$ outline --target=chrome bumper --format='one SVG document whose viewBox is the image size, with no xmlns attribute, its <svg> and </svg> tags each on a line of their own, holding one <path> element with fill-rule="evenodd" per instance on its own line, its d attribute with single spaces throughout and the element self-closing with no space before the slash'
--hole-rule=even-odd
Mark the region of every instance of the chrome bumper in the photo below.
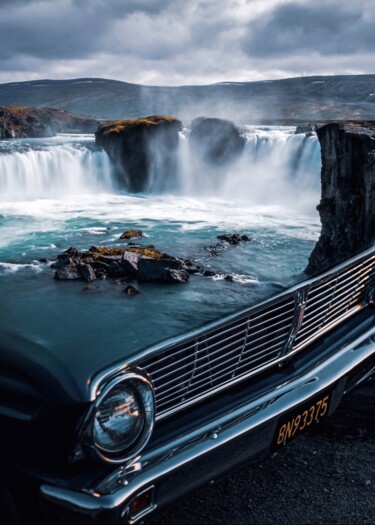
<svg viewBox="0 0 375 525">
<path fill-rule="evenodd" d="M 358 337 L 343 346 L 333 355 L 321 362 L 317 362 L 313 368 L 299 377 L 246 404 L 224 414 L 220 417 L 162 446 L 141 455 L 130 464 L 115 470 L 91 490 L 76 492 L 49 485 L 42 485 L 41 494 L 47 513 L 52 512 L 54 523 L 58 523 L 58 513 L 69 514 L 69 523 L 75 523 L 74 517 L 79 517 L 79 523 L 103 523 L 107 524 L 134 523 L 156 507 L 162 507 L 212 479 L 251 459 L 258 459 L 269 451 L 272 444 L 276 426 L 281 416 L 307 401 L 326 389 L 333 389 L 331 412 L 335 410 L 345 392 L 346 379 L 352 377 L 355 385 L 368 377 L 375 371 L 375 327 L 371 327 Z M 132 517 L 129 513 L 129 505 L 134 498 L 149 489 L 150 499 L 146 511 Z"/>
</svg>

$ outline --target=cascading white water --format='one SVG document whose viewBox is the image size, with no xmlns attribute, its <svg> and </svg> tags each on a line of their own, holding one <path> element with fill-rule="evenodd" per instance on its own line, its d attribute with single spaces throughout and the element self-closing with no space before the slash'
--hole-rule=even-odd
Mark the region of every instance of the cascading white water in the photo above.
<svg viewBox="0 0 375 525">
<path fill-rule="evenodd" d="M 249 126 L 245 129 L 247 139 L 243 153 L 235 163 L 221 168 L 199 163 L 190 150 L 187 130 L 181 132 L 177 174 L 167 180 L 160 164 L 156 160 L 149 186 L 149 193 L 178 193 L 187 196 L 205 196 L 243 200 L 253 203 L 269 205 L 292 205 L 300 208 L 317 202 L 319 197 L 320 147 L 316 136 L 295 135 L 292 128 L 256 129 Z M 0 148 L 0 198 L 6 201 L 56 197 L 86 193 L 114 193 L 119 189 L 107 154 L 102 150 L 96 149 L 93 144 L 94 138 L 89 136 L 76 139 L 72 137 L 63 137 L 42 141 L 11 141 Z"/>
<path fill-rule="evenodd" d="M 316 135 L 294 134 L 294 129 L 258 129 L 247 127 L 245 148 L 240 158 L 234 164 L 221 168 L 202 164 L 191 156 L 188 137 L 181 133 L 180 163 L 180 178 L 179 183 L 184 194 L 197 195 L 207 194 L 239 200 L 246 200 L 250 203 L 265 204 L 293 205 L 300 208 L 318 202 L 320 187 L 320 167 L 321 163 L 320 146 Z"/>
<path fill-rule="evenodd" d="M 95 325 L 99 327 L 95 342 L 106 346 L 108 333 L 126 331 L 129 326 L 139 334 L 143 344 L 152 344 L 161 339 L 178 334 L 278 292 L 281 286 L 300 277 L 321 228 L 315 207 L 319 199 L 320 150 L 316 136 L 295 135 L 292 129 L 249 129 L 245 149 L 235 163 L 215 167 L 198 161 L 189 145 L 188 131 L 181 132 L 178 154 L 178 169 L 165 173 L 164 156 L 159 153 L 155 154 L 148 191 L 142 194 L 130 194 L 119 184 L 107 154 L 95 146 L 93 136 L 61 136 L 50 139 L 0 141 L 0 296 L 7 300 L 0 302 L 0 326 L 18 326 L 32 334 L 40 334 L 53 345 L 58 341 L 85 339 Z M 122 231 L 139 227 L 147 237 L 142 242 L 151 243 L 164 252 L 193 260 L 199 265 L 216 273 L 215 278 L 193 275 L 188 285 L 172 287 L 139 285 L 144 292 L 138 301 L 125 301 L 122 286 L 112 286 L 109 279 L 85 288 L 78 282 L 66 287 L 55 282 L 50 264 L 64 250 L 72 246 L 84 251 L 92 245 L 125 246 L 119 238 Z M 212 257 L 207 247 L 218 242 L 217 236 L 228 231 L 250 235 L 254 241 L 242 243 L 234 249 L 223 249 L 217 257 Z M 229 273 L 233 280 L 222 282 Z"/>
<path fill-rule="evenodd" d="M 51 197 L 84 193 L 93 193 L 113 191 L 112 167 L 108 157 L 104 151 L 91 149 L 84 145 L 72 145 L 68 140 L 67 143 L 41 145 L 37 144 L 26 149 L 20 140 L 18 144 L 12 144 L 12 150 L 0 155 L 0 199 L 5 200 L 16 200 Z"/>
</svg>

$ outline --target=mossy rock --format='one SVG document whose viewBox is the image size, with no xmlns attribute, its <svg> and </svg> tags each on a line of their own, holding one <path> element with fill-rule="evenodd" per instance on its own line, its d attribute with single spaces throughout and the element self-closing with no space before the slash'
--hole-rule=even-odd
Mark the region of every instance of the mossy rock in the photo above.
<svg viewBox="0 0 375 525">
<path fill-rule="evenodd" d="M 129 191 L 134 192 L 142 192 L 148 190 L 151 178 L 150 174 L 159 174 L 166 187 L 170 178 L 175 176 L 178 164 L 177 153 L 179 141 L 179 132 L 182 128 L 182 122 L 170 116 L 150 116 L 131 120 L 119 120 L 104 124 L 99 127 L 95 135 L 97 144 L 103 147 L 109 156 L 114 167 L 119 183 Z"/>
</svg>

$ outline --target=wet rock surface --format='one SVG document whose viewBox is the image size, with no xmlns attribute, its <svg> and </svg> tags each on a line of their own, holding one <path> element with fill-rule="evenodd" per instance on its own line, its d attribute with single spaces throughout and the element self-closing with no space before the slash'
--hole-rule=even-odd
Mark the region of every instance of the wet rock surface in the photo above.
<svg viewBox="0 0 375 525">
<path fill-rule="evenodd" d="M 234 245 L 238 244 L 242 241 L 246 241 L 247 242 L 252 240 L 248 235 L 232 234 L 223 234 L 225 235 L 221 235 L 217 236 L 218 239 L 226 242 L 230 244 L 234 244 Z"/>
<path fill-rule="evenodd" d="M 52 137 L 59 133 L 94 133 L 101 122 L 99 120 L 74 114 L 66 111 L 49 108 L 39 108 L 24 106 L 0 106 L 0 139 L 25 138 L 35 138 Z"/>
<path fill-rule="evenodd" d="M 146 525 L 167 525 L 210 524 L 288 525 L 292 524 L 311 525 L 323 525 L 337 523 L 352 525 L 374 524 L 375 502 L 374 498 L 375 476 L 373 461 L 375 453 L 375 386 L 363 386 L 344 401 L 335 414 L 315 429 L 301 436 L 280 451 L 259 464 L 245 466 L 219 482 L 196 493 L 175 506 L 146 521 Z"/>
<path fill-rule="evenodd" d="M 190 147 L 192 152 L 202 160 L 218 166 L 230 163 L 238 159 L 245 145 L 245 139 L 242 135 L 240 130 L 232 121 L 216 118 L 198 117 L 191 122 L 191 132 L 189 138 Z"/>
<path fill-rule="evenodd" d="M 57 256 L 57 261 L 49 266 L 55 270 L 54 278 L 59 281 L 78 280 L 83 280 L 90 283 L 97 279 L 104 280 L 108 277 L 114 279 L 121 284 L 133 279 L 143 282 L 164 283 L 186 283 L 189 279 L 189 274 L 199 272 L 191 261 L 186 261 L 190 266 L 186 266 L 185 261 L 179 258 L 171 256 L 155 249 L 154 246 L 136 246 L 132 245 L 123 248 L 99 246 L 91 246 L 88 251 L 80 251 L 73 247 L 71 247 Z M 132 285 L 125 288 L 126 295 L 136 295 L 135 289 Z"/>
<path fill-rule="evenodd" d="M 168 116 L 151 116 L 132 120 L 120 120 L 101 125 L 95 133 L 96 143 L 104 148 L 113 163 L 120 183 L 129 191 L 138 192 L 144 191 L 148 188 L 152 172 L 156 168 L 162 172 L 167 186 L 169 178 L 173 176 L 177 169 L 177 150 L 179 142 L 178 134 L 182 127 L 182 121 Z"/>
<path fill-rule="evenodd" d="M 162 284 L 187 283 L 191 275 L 199 274 L 204 277 L 219 278 L 228 282 L 236 282 L 234 274 L 219 272 L 210 268 L 205 268 L 202 264 L 203 258 L 198 255 L 196 259 L 176 257 L 156 249 L 154 245 L 144 245 L 128 242 L 125 247 L 93 245 L 86 251 L 71 247 L 57 255 L 57 261 L 50 263 L 50 268 L 55 270 L 54 278 L 59 281 L 66 281 L 79 280 L 91 283 L 96 280 L 112 279 L 114 283 L 127 285 L 125 291 L 127 295 L 135 295 L 133 288 L 128 286 L 133 279 L 141 283 L 158 283 Z M 216 237 L 221 241 L 211 245 L 203 246 L 203 250 L 208 251 L 207 261 L 219 255 L 222 250 L 231 249 L 241 243 L 253 240 L 248 234 L 228 233 Z M 133 232 L 141 232 L 141 230 L 127 230 Z"/>
<path fill-rule="evenodd" d="M 203 249 L 209 252 L 210 257 L 215 257 L 219 255 L 221 251 L 225 249 L 230 245 L 238 245 L 242 242 L 249 242 L 253 240 L 250 236 L 246 234 L 230 233 L 225 233 L 227 234 L 218 235 L 217 238 L 220 242 L 214 244 L 208 245 L 204 245 Z"/>
<path fill-rule="evenodd" d="M 165 258 L 155 259 L 143 257 L 139 260 L 138 267 L 138 280 L 145 282 L 157 282 L 161 283 L 176 282 L 187 282 L 189 275 L 187 271 L 183 269 L 185 263 L 181 260 L 176 258 Z"/>
<path fill-rule="evenodd" d="M 141 239 L 144 235 L 141 229 L 131 229 L 126 231 L 118 238 L 120 239 L 124 239 L 128 240 L 135 239 Z"/>
<path fill-rule="evenodd" d="M 317 133 L 321 147 L 322 157 L 321 188 L 322 186 L 321 201 L 317 208 L 319 212 L 322 225 L 321 235 L 310 257 L 306 272 L 310 274 L 316 274 L 334 266 L 372 246 L 375 241 L 375 122 L 361 122 L 349 123 L 331 123 L 317 129 Z"/>
<path fill-rule="evenodd" d="M 142 292 L 132 285 L 127 285 L 125 289 L 124 288 L 124 293 L 128 296 L 134 296 L 139 294 L 142 293 Z"/>
</svg>

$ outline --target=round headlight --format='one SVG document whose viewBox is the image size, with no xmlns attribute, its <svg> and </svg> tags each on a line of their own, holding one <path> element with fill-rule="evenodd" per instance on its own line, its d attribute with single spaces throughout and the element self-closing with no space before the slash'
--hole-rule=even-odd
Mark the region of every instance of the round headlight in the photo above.
<svg viewBox="0 0 375 525">
<path fill-rule="evenodd" d="M 114 380 L 103 390 L 98 400 L 92 423 L 92 438 L 96 449 L 102 457 L 106 459 L 123 461 L 129 457 L 138 453 L 145 445 L 151 436 L 154 420 L 154 398 L 152 388 L 146 379 L 133 373 L 129 373 Z"/>
</svg>

